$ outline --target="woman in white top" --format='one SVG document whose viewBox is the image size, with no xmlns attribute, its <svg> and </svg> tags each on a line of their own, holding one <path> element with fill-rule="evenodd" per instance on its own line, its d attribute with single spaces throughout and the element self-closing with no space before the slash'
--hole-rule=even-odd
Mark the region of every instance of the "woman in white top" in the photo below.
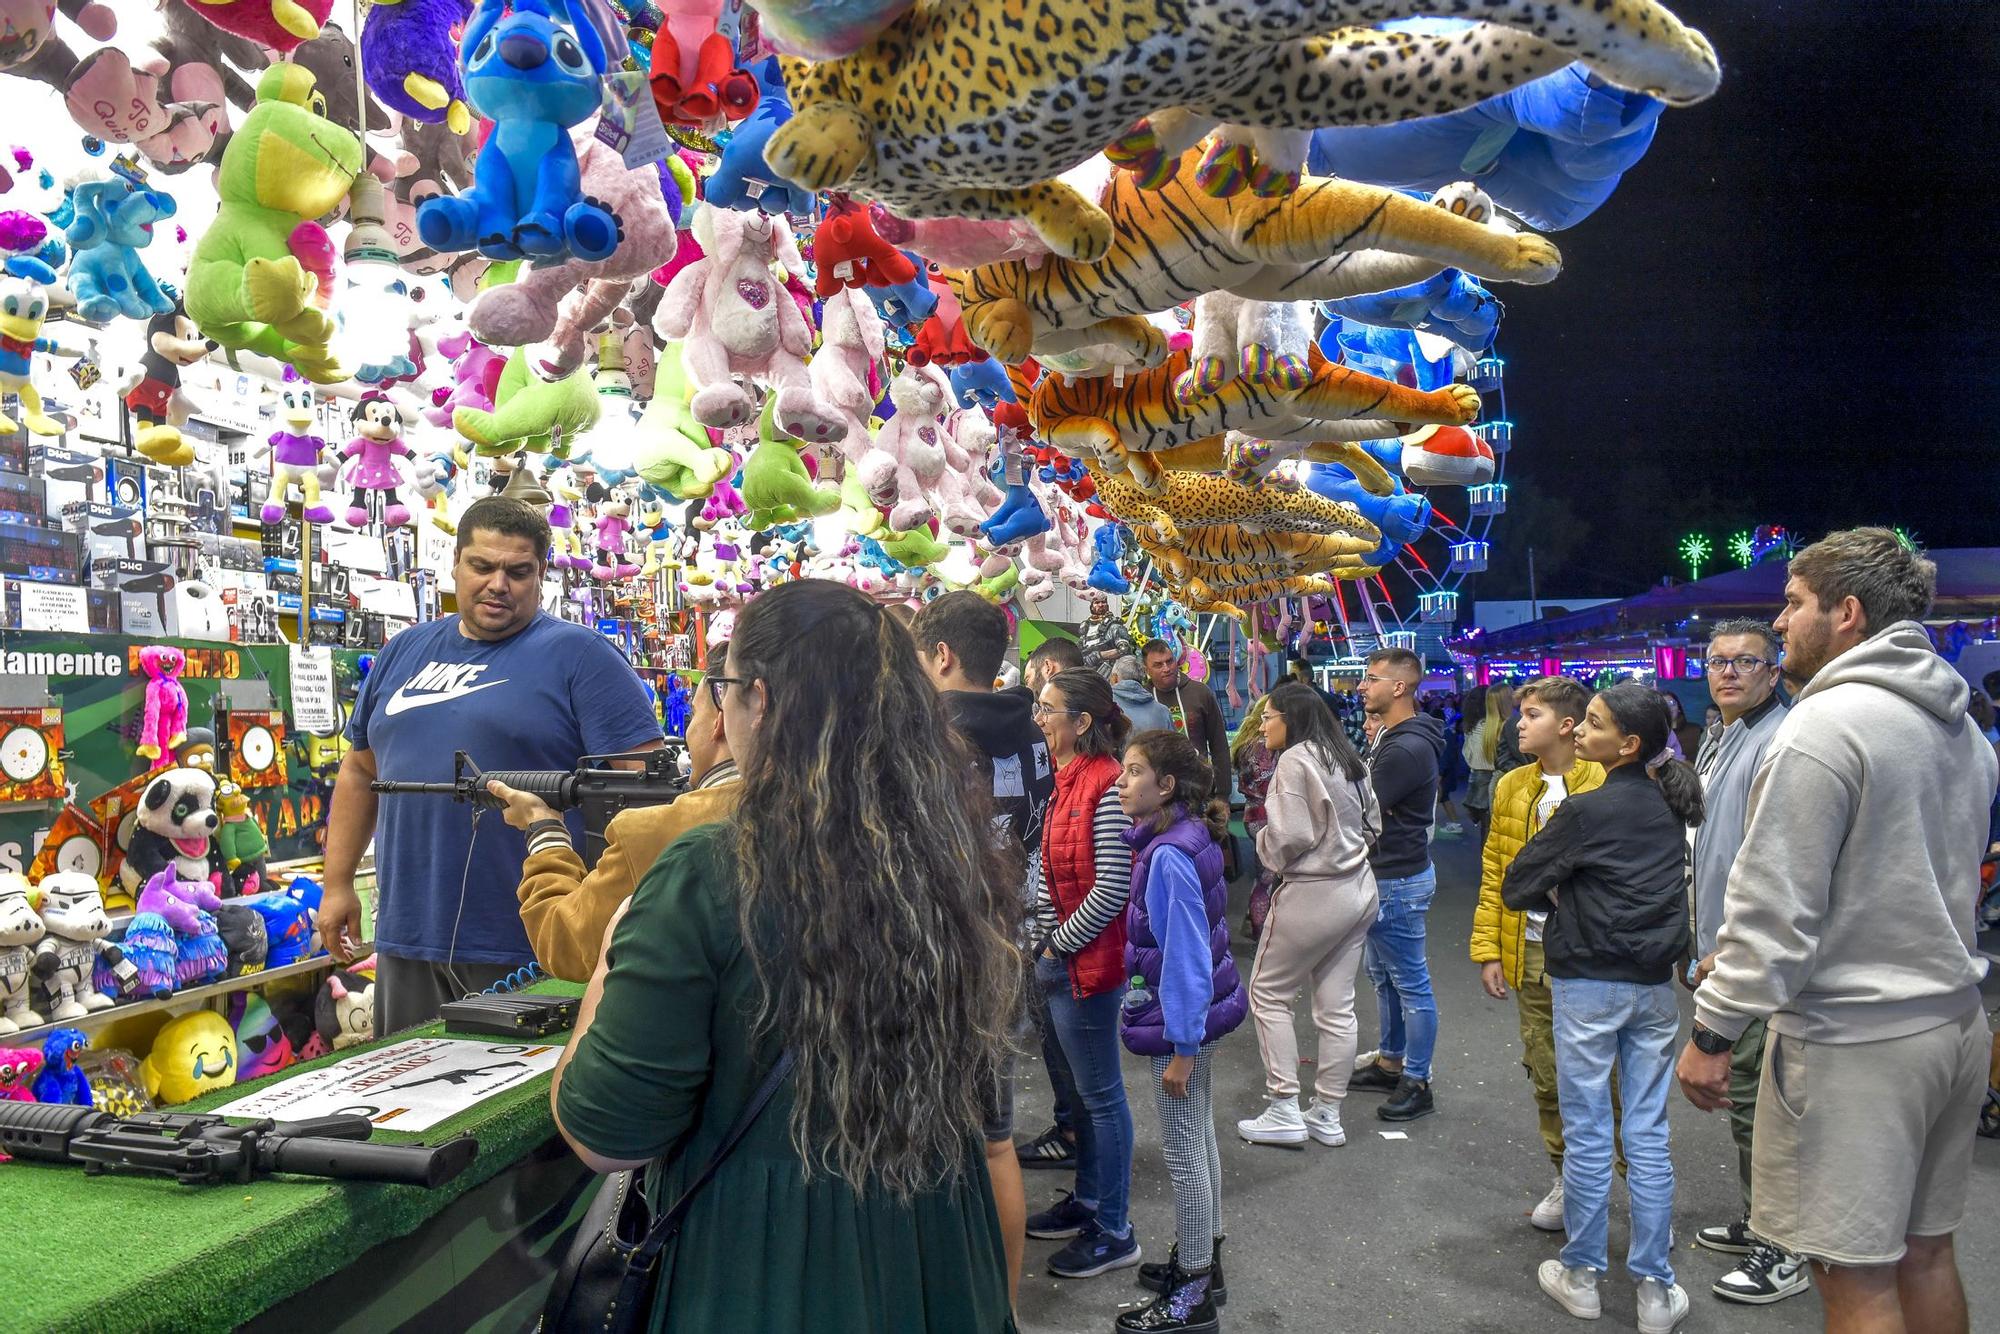
<svg viewBox="0 0 2000 1334">
<path fill-rule="evenodd" d="M 1262 724 L 1265 744 L 1279 756 L 1266 798 L 1266 823 L 1255 839 L 1259 861 L 1279 874 L 1250 978 L 1249 997 L 1266 1071 L 1269 1106 L 1261 1116 L 1239 1122 L 1239 1133 L 1250 1143 L 1302 1146 L 1308 1137 L 1330 1146 L 1345 1143 L 1340 1113 L 1356 1051 L 1355 986 L 1367 932 L 1377 916 L 1377 884 L 1367 858 L 1382 825 L 1379 804 L 1362 760 L 1320 696 L 1303 683 L 1287 682 L 1271 691 Z M 1319 1042 L 1314 1103 L 1302 1113 L 1299 1105 L 1298 1050 L 1292 1007 L 1297 992 L 1309 983 Z"/>
<path fill-rule="evenodd" d="M 1482 847 L 1489 826 L 1495 759 L 1502 731 L 1513 705 L 1511 688 L 1503 683 L 1468 693 L 1464 716 L 1479 719 L 1467 732 L 1462 752 L 1470 773 L 1465 805 L 1477 826 Z"/>
</svg>

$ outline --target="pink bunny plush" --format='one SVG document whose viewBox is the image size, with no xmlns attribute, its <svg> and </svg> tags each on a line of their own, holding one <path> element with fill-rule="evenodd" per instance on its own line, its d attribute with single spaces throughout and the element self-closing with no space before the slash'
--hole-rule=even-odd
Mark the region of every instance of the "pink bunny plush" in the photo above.
<svg viewBox="0 0 2000 1334">
<path fill-rule="evenodd" d="M 929 520 L 935 507 L 928 493 L 944 472 L 946 461 L 942 416 L 953 400 L 948 379 L 939 367 L 909 365 L 889 386 L 895 414 L 875 437 L 874 446 L 859 460 L 860 480 L 871 501 L 885 512 L 890 529 L 901 533 Z"/>
<path fill-rule="evenodd" d="M 867 425 L 885 385 L 886 332 L 882 319 L 865 291 L 858 287 L 843 287 L 825 300 L 821 347 L 812 358 L 809 369 L 812 384 L 820 399 L 836 412 L 847 429 L 840 450 L 848 462 L 858 462 L 870 449 Z"/>
</svg>

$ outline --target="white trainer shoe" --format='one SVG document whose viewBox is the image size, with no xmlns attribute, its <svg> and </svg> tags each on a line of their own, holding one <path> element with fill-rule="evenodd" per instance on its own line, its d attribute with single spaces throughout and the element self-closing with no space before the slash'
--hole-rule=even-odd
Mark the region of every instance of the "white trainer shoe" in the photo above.
<svg viewBox="0 0 2000 1334">
<path fill-rule="evenodd" d="M 1637 1327 L 1641 1334 L 1670 1334 L 1690 1312 L 1690 1298 L 1678 1283 L 1669 1285 L 1656 1278 L 1645 1278 L 1637 1283 Z"/>
<path fill-rule="evenodd" d="M 1565 1228 L 1564 1214 L 1565 1192 L 1562 1177 L 1558 1175 L 1551 1189 L 1534 1208 L 1531 1215 L 1531 1225 L 1537 1229 L 1550 1232 L 1562 1232 Z"/>
<path fill-rule="evenodd" d="M 1337 1103 L 1327 1103 L 1315 1100 L 1303 1114 L 1306 1129 L 1311 1138 L 1322 1145 L 1337 1147 L 1345 1144 L 1346 1136 L 1340 1120 L 1340 1111 Z"/>
<path fill-rule="evenodd" d="M 1379 1049 L 1358 1054 L 1353 1064 L 1353 1071 L 1358 1072 L 1364 1070 L 1376 1064 L 1380 1055 Z"/>
<path fill-rule="evenodd" d="M 1542 1290 L 1574 1317 L 1589 1320 L 1599 1319 L 1602 1313 L 1597 1274 L 1589 1268 L 1567 1268 L 1558 1258 L 1542 1261 L 1538 1269 L 1538 1279 Z"/>
<path fill-rule="evenodd" d="M 1302 1147 L 1308 1138 L 1308 1128 L 1295 1097 L 1274 1099 L 1259 1117 L 1238 1121 L 1239 1136 L 1249 1143 L 1290 1147 Z"/>
</svg>

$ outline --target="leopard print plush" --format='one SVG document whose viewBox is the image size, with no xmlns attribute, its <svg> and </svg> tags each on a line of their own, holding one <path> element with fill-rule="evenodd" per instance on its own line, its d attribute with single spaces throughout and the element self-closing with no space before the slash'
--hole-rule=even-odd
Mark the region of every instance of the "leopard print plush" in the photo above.
<svg viewBox="0 0 2000 1334">
<path fill-rule="evenodd" d="M 1462 108 L 1580 59 L 1611 83 L 1682 105 L 1708 97 L 1719 84 L 1719 66 L 1709 42 L 1653 0 L 919 0 L 908 13 L 854 55 L 816 63 L 787 57 L 784 76 L 798 113 L 766 144 L 766 162 L 780 177 L 811 191 L 844 190 L 911 218 L 1022 219 L 1034 227 L 1057 256 L 1094 261 L 1112 245 L 1113 226 L 1105 212 L 1054 178 L 1169 111 L 1187 144 L 1217 122 L 1246 130 L 1388 123 Z M 1464 15 L 1481 20 L 1463 30 L 1422 36 L 1361 26 L 1415 15 Z"/>
</svg>

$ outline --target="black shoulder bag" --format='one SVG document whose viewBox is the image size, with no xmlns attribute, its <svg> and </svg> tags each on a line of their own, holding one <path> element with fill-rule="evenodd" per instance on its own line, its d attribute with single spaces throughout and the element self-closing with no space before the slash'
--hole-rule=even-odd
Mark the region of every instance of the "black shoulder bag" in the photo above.
<svg viewBox="0 0 2000 1334">
<path fill-rule="evenodd" d="M 757 1120 L 793 1067 L 793 1053 L 787 1048 L 682 1196 L 664 1213 L 654 1217 L 641 1186 L 642 1168 L 610 1174 L 591 1204 L 555 1277 L 538 1328 L 548 1334 L 626 1334 L 645 1325 L 658 1291 L 660 1254 L 678 1233 L 695 1198 Z"/>
</svg>

